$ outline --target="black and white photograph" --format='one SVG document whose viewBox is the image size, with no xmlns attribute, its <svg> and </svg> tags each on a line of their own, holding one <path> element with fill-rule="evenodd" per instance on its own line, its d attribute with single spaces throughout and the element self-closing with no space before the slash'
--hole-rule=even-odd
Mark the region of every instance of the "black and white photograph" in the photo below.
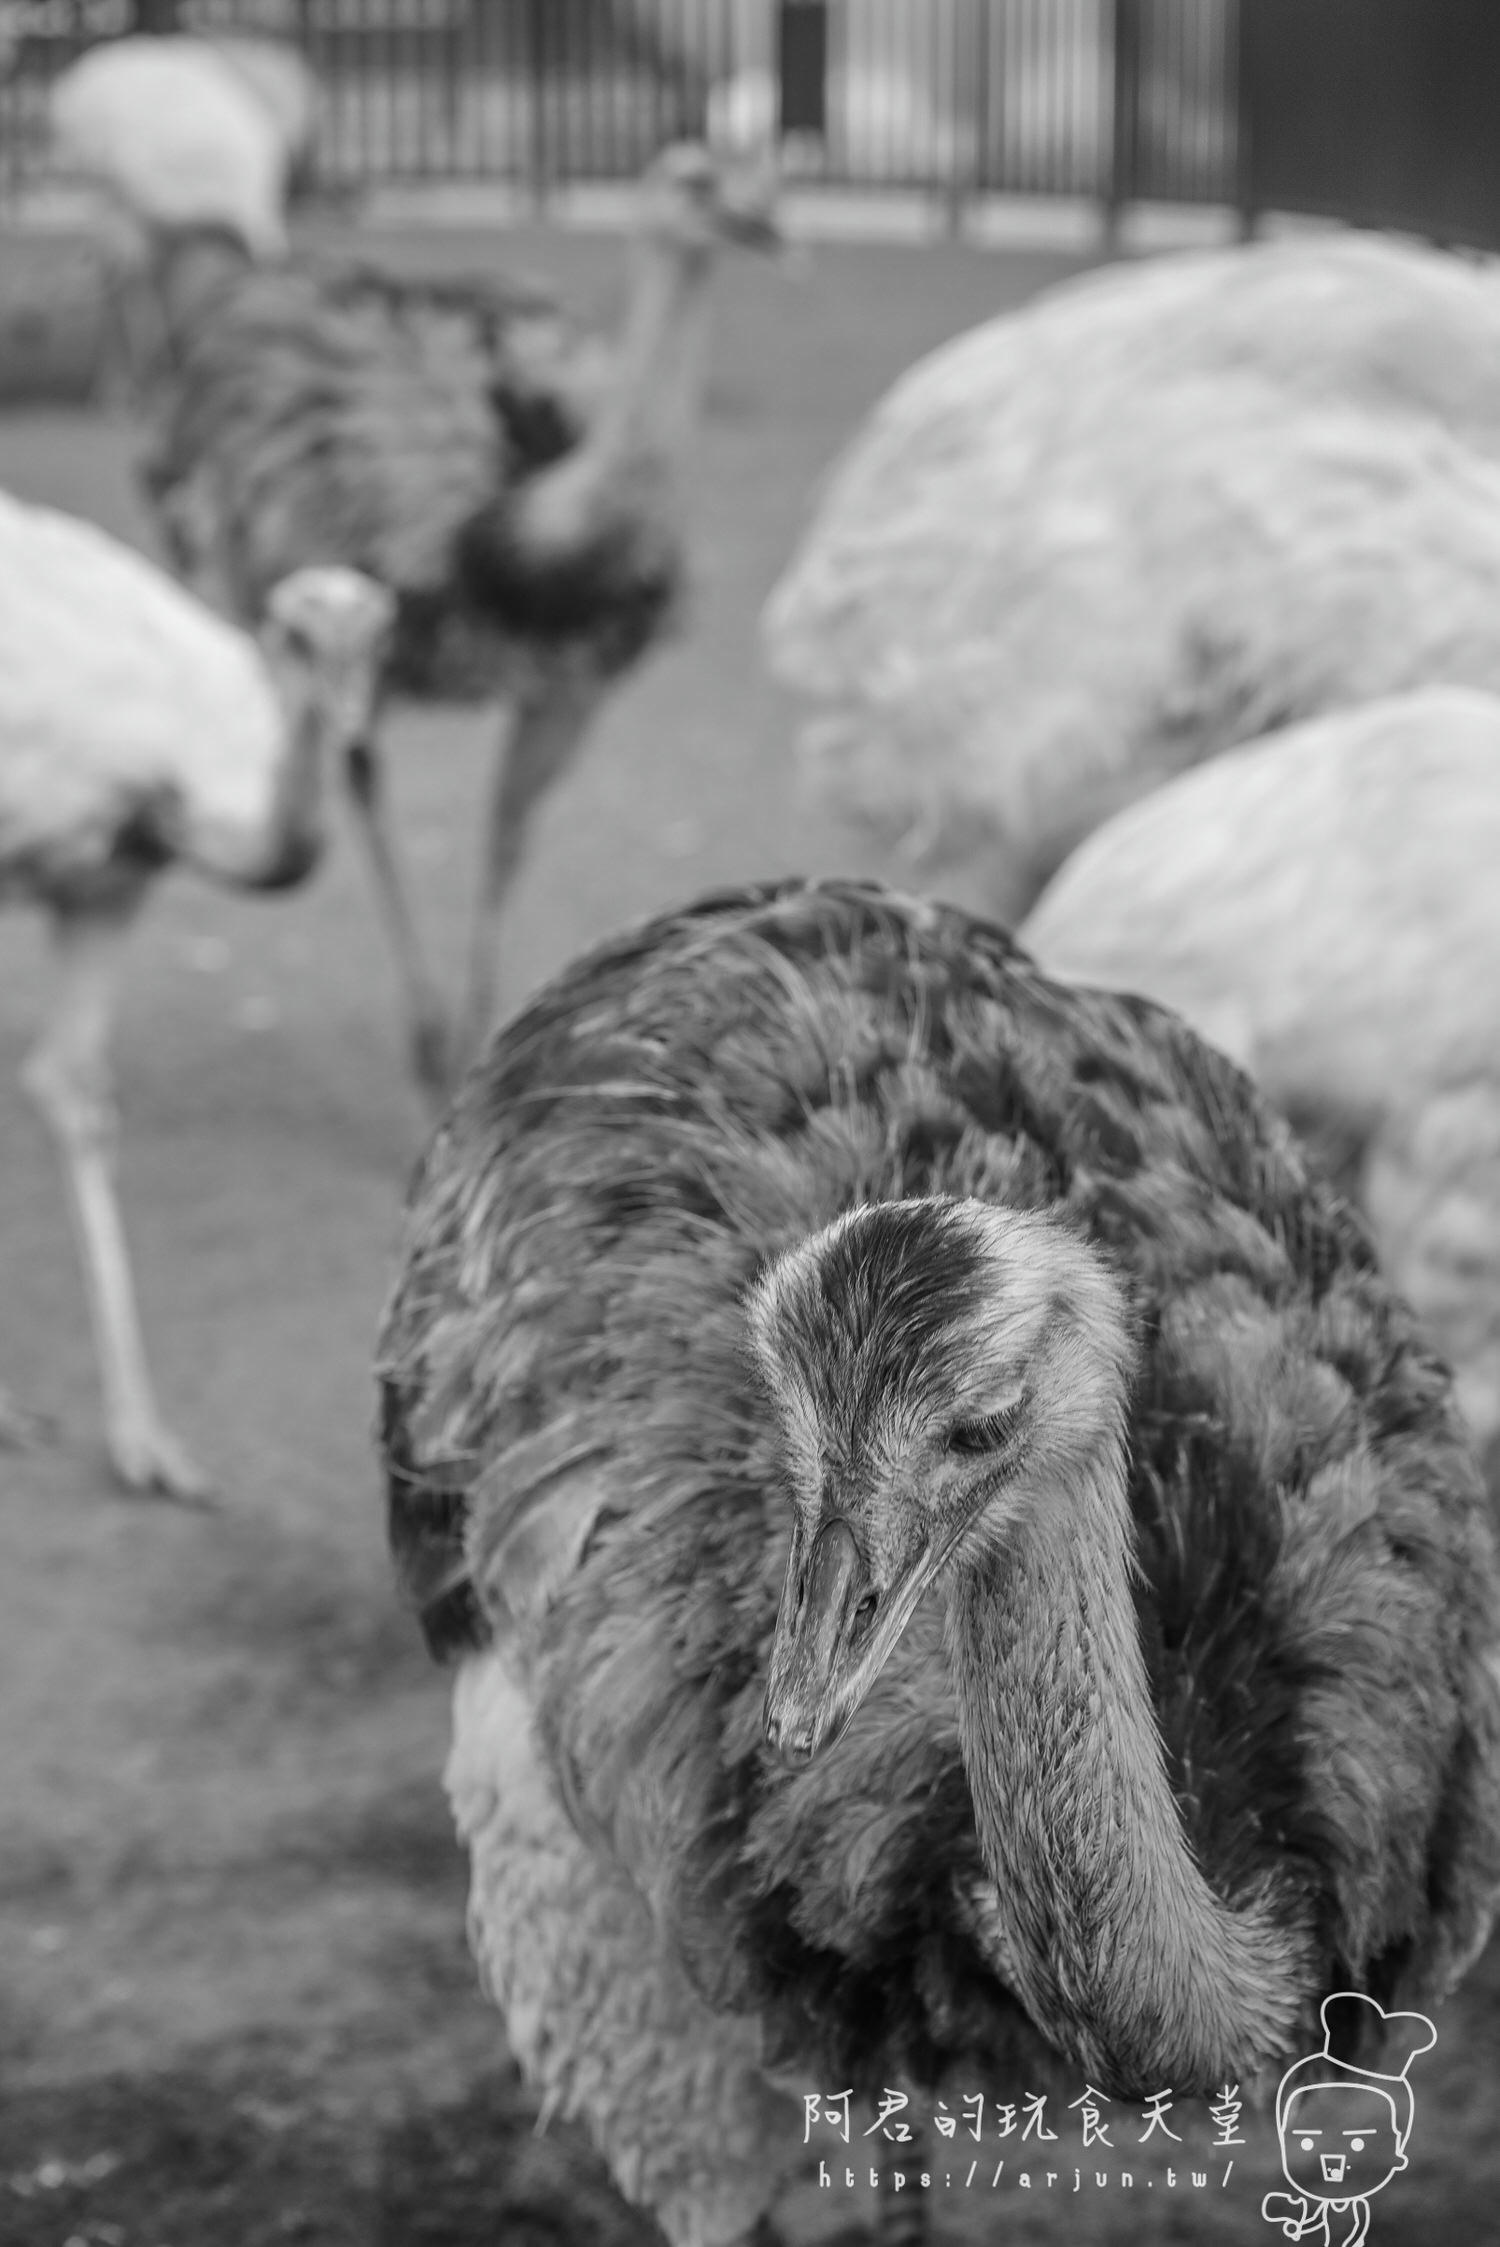
<svg viewBox="0 0 1500 2247">
<path fill-rule="evenodd" d="M 1491 0 L 0 0 L 0 1787 L 0 2247 L 1493 2247 L 1500 2235 L 1500 933 L 1500 11 Z"/>
</svg>

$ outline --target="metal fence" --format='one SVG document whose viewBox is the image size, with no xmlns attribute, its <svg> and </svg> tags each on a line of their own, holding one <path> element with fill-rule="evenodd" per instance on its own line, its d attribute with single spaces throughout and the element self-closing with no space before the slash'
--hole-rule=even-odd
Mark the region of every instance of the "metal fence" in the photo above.
<svg viewBox="0 0 1500 2247">
<path fill-rule="evenodd" d="M 1231 199 L 1236 181 L 1236 0 L 259 0 L 141 0 L 159 26 L 164 7 L 188 29 L 258 30 L 297 40 L 316 69 L 327 97 L 317 168 L 328 183 L 496 179 L 530 183 L 541 194 L 553 181 L 631 177 L 666 139 L 685 133 L 778 134 L 788 175 L 845 186 L 931 188 L 957 203 L 975 194 L 1090 196 L 1112 209 L 1137 196 L 1177 201 Z M 18 187 L 45 169 L 46 89 L 59 69 L 88 42 L 134 27 L 136 0 L 0 0 L 0 186 Z"/>
</svg>

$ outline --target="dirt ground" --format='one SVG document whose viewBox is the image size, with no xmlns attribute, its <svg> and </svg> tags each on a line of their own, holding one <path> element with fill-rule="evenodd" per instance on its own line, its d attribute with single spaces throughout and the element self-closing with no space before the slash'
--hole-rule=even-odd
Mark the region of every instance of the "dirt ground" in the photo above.
<svg viewBox="0 0 1500 2247">
<path fill-rule="evenodd" d="M 404 1080 L 390 970 L 346 829 L 314 883 L 275 902 L 234 899 L 186 879 L 164 882 L 139 932 L 118 1041 L 125 1117 L 123 1188 L 159 1383 L 174 1421 L 223 1486 L 211 1517 L 119 1497 L 102 1467 L 92 1355 L 52 1155 L 14 1083 L 48 988 L 42 931 L 21 913 L 0 924 L 0 1378 L 57 1424 L 56 1442 L 0 1459 L 0 1959 L 0 2247 L 621 2247 L 656 2235 L 621 2205 L 570 2130 L 539 2134 L 467 1958 L 464 1874 L 440 1789 L 448 1693 L 391 1596 L 371 1443 L 370 1351 L 421 1116 Z M 819 250 L 805 280 L 742 264 L 723 276 L 712 403 L 695 479 L 699 585 L 688 630 L 621 691 L 578 770 L 545 807 L 507 926 L 502 1000 L 512 1007 L 579 948 L 631 917 L 719 882 L 797 869 L 893 871 L 797 796 L 786 713 L 760 672 L 753 625 L 821 467 L 880 389 L 919 351 L 1064 271 L 1058 257 L 855 246 Z M 1412 2169 L 1376 2213 L 1380 2247 L 1445 2235 L 1453 2247 L 1496 2237 L 1500 1984 L 1493 1958 L 1445 2013 L 1422 2083 Z M 1078 2137 L 1068 2120 L 1053 2182 L 943 2204 L 943 2233 L 1024 2241 L 1253 2241 L 1274 2163 L 1270 2124 L 1251 2116 L 1234 2175 L 1199 2192 L 1139 2152 L 1136 2186 L 1069 2194 Z M 450 989 L 458 980 L 490 726 L 483 713 L 405 709 L 393 725 L 395 792 L 423 926 Z M 130 484 L 131 432 L 106 416 L 39 413 L 0 420 L 0 485 L 72 507 L 145 541 Z M 605 311 L 616 298 L 620 246 L 607 239 L 524 231 L 505 253 Z M 858 2214 L 852 2198 L 807 2188 L 790 2211 L 797 2236 L 824 2239 Z M 389 236 L 392 257 L 462 265 L 488 254 L 483 236 Z M 1201 2116 L 1184 2124 L 1193 2151 L 1209 2142 Z"/>
</svg>

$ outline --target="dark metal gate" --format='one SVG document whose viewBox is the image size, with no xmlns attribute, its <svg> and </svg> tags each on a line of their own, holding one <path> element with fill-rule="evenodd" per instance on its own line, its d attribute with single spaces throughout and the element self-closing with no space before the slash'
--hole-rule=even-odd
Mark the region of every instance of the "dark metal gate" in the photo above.
<svg viewBox="0 0 1500 2247">
<path fill-rule="evenodd" d="M 1241 0 L 1242 198 L 1248 212 L 1296 210 L 1411 231 L 1449 242 L 1500 247 L 1500 0 Z"/>
<path fill-rule="evenodd" d="M 183 28 L 272 30 L 303 45 L 326 92 L 317 168 L 328 182 L 510 178 L 543 191 L 552 181 L 631 177 L 666 139 L 712 126 L 780 132 L 789 176 L 838 186 L 932 189 L 956 208 L 976 193 L 1091 197 L 1113 214 L 1128 200 L 1230 201 L 1235 183 L 1234 0 L 175 0 Z M 0 0 L 0 195 L 44 169 L 47 85 L 83 43 L 127 29 L 142 4 L 163 18 L 174 0 Z"/>
</svg>

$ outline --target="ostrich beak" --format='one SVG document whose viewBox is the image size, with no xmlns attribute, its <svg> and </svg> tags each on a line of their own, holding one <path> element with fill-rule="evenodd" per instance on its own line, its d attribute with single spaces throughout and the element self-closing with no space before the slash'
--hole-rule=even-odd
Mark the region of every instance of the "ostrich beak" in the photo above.
<svg viewBox="0 0 1500 2247">
<path fill-rule="evenodd" d="M 844 1517 L 827 1517 L 810 1538 L 797 1522 L 774 1633 L 764 1711 L 764 1731 L 768 1746 L 788 1768 L 803 1768 L 839 1737 L 867 1695 L 896 1646 L 922 1594 L 943 1565 L 950 1547 L 922 1550 L 884 1593 L 875 1585 L 854 1529 Z"/>
</svg>

